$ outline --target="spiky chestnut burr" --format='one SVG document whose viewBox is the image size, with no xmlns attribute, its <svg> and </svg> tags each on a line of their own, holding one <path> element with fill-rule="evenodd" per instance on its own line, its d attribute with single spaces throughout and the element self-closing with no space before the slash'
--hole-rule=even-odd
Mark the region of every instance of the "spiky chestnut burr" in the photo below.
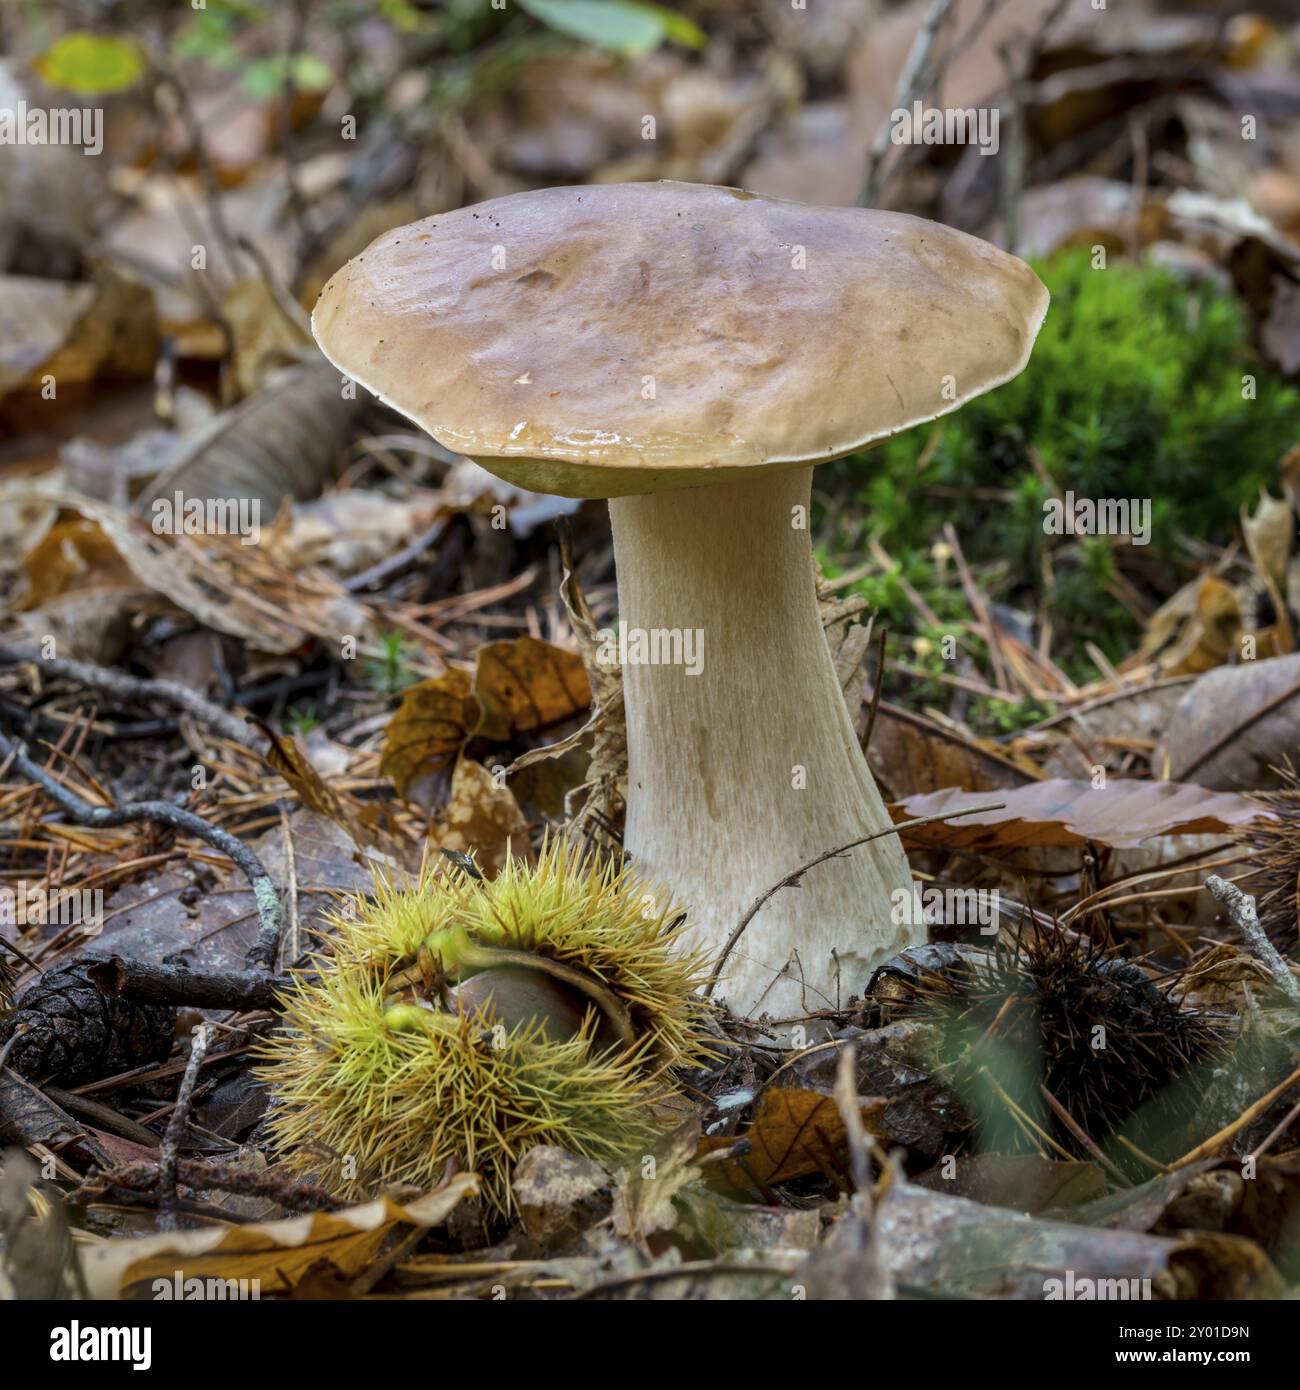
<svg viewBox="0 0 1300 1390">
<path fill-rule="evenodd" d="M 927 1063 L 935 1064 L 982 1121 L 984 1147 L 1013 1150 L 1044 1131 L 1062 1148 L 1086 1159 L 1091 1151 L 1041 1093 L 1045 1088 L 1088 1138 L 1100 1144 L 1121 1129 L 1142 1148 L 1157 1150 L 1170 1142 L 1193 1115 L 1201 1081 L 1192 1069 L 1224 1036 L 1215 1023 L 1183 1007 L 1141 969 L 1083 936 L 1051 928 L 1030 933 L 1014 948 L 1000 947 L 977 958 L 963 958 L 936 972 L 890 979 L 886 1017 L 913 1017 L 932 1024 L 940 1042 Z M 1122 1167 L 1126 1161 L 1122 1148 L 1112 1152 Z"/>
<path fill-rule="evenodd" d="M 673 911 L 626 870 L 597 864 L 556 843 L 544 850 L 536 866 L 512 859 L 494 881 L 476 881 L 459 870 L 426 871 L 412 888 L 383 884 L 335 919 L 334 952 L 284 998 L 284 1027 L 264 1046 L 261 1072 L 275 1096 L 267 1123 L 273 1146 L 289 1167 L 352 1197 L 391 1183 L 437 1184 L 451 1160 L 480 1174 L 489 1207 L 509 1212 L 509 1172 L 527 1147 L 547 1143 L 599 1161 L 617 1160 L 651 1140 L 658 1130 L 653 1103 L 670 1092 L 669 1072 L 701 1061 L 707 1052 L 699 990 L 703 963 L 681 951 Z"/>
</svg>

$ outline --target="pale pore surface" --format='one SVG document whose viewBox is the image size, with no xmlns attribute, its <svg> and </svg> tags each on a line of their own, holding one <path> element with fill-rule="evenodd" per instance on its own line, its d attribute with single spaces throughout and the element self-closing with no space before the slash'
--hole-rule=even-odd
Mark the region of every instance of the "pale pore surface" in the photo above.
<svg viewBox="0 0 1300 1390">
<path fill-rule="evenodd" d="M 634 629 L 704 629 L 703 671 L 694 677 L 680 667 L 632 665 L 624 669 L 629 745 L 629 808 L 624 842 L 641 874 L 666 884 L 690 911 L 690 941 L 714 955 L 758 896 L 786 874 L 824 852 L 891 823 L 858 746 L 817 613 L 808 532 L 791 527 L 793 509 L 809 502 L 811 469 L 801 468 L 722 486 L 611 501 L 622 620 Z M 891 892 L 910 888 L 911 876 L 897 836 L 890 835 L 811 870 L 798 888 L 780 890 L 755 917 L 728 959 L 721 991 L 734 1009 L 791 1018 L 861 993 L 875 965 L 924 937 L 924 928 L 890 923 Z M 793 950 L 802 962 L 802 988 L 797 967 L 780 974 Z M 800 767 L 806 769 L 802 791 L 794 786 Z"/>
<path fill-rule="evenodd" d="M 312 329 L 333 363 L 444 443 L 521 486 L 568 495 L 615 496 L 719 481 L 718 471 L 828 458 L 948 411 L 1021 370 L 1046 310 L 1047 293 L 1028 266 L 988 244 L 939 224 L 895 213 L 809 206 L 718 187 L 665 182 L 544 189 L 430 217 L 382 236 L 329 280 L 314 311 Z"/>
</svg>

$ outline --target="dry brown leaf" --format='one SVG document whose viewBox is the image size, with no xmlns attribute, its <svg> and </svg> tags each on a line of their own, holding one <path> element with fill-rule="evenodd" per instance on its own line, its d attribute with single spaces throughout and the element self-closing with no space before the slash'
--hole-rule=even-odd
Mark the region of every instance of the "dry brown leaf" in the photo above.
<svg viewBox="0 0 1300 1390">
<path fill-rule="evenodd" d="M 1172 780 L 1193 779 L 1206 787 L 1239 790 L 1275 787 L 1281 783 L 1274 768 L 1300 745 L 1300 654 L 1228 666 L 1208 673 L 1197 680 L 1173 711 L 1158 764 Z"/>
<path fill-rule="evenodd" d="M 718 1161 L 705 1169 L 710 1182 L 735 1191 L 763 1187 L 815 1172 L 835 1173 L 844 1169 L 847 1140 L 845 1127 L 834 1097 L 820 1089 L 771 1087 L 762 1093 L 753 1121 L 744 1134 L 751 1150 L 743 1157 Z M 866 1132 L 879 1135 L 875 1121 L 888 1103 L 884 1098 L 858 1098 Z M 701 1157 L 735 1143 L 734 1137 L 715 1136 L 701 1141 Z"/>
<path fill-rule="evenodd" d="M 358 847 L 379 847 L 389 854 L 397 854 L 401 849 L 385 806 L 365 803 L 330 786 L 312 762 L 296 737 L 281 735 L 259 720 L 253 720 L 270 744 L 265 755 L 267 763 L 283 777 L 307 809 L 323 816 L 342 828 Z"/>
<path fill-rule="evenodd" d="M 948 814 L 992 802 L 1004 803 L 1002 808 L 924 826 L 901 837 L 907 846 L 993 850 L 1082 845 L 1089 841 L 1113 847 L 1136 847 L 1152 837 L 1173 834 L 1213 834 L 1226 832 L 1269 814 L 1267 808 L 1252 799 L 1191 784 L 1111 778 L 1103 788 L 1094 788 L 1090 782 L 1053 779 L 994 793 L 950 789 L 908 798 L 890 807 L 896 821 Z"/>
<path fill-rule="evenodd" d="M 365 1271 L 398 1227 L 426 1229 L 442 1225 L 461 1202 L 478 1191 L 478 1178 L 473 1174 L 458 1174 L 437 1190 L 401 1206 L 387 1198 L 356 1207 L 246 1225 L 211 1227 L 153 1236 L 111 1239 L 82 1250 L 83 1269 L 90 1298 L 114 1299 L 139 1286 L 150 1288 L 155 1280 L 164 1280 L 171 1289 L 178 1274 L 184 1279 L 259 1280 L 262 1294 L 290 1292 L 313 1265 L 326 1261 L 345 1277 L 354 1277 Z"/>
<path fill-rule="evenodd" d="M 154 534 L 145 523 L 105 503 L 67 492 L 44 493 L 25 483 L 15 483 L 0 491 L 0 506 L 45 498 L 98 523 L 132 573 L 149 589 L 162 594 L 210 626 L 265 648 L 268 638 L 279 643 L 270 650 L 288 650 L 300 643 L 303 635 L 286 621 L 274 623 L 226 596 L 215 594 L 194 578 L 171 544 Z"/>
<path fill-rule="evenodd" d="M 474 675 L 456 668 L 409 688 L 387 729 L 380 771 L 393 779 L 400 795 L 406 795 L 417 777 L 447 767 L 473 736 L 501 741 L 571 717 L 589 705 L 591 694 L 581 657 L 538 639 L 526 637 L 488 644 L 479 650 Z"/>
<path fill-rule="evenodd" d="M 451 668 L 440 676 L 417 684 L 404 691 L 401 704 L 387 727 L 380 771 L 392 779 L 400 795 L 405 796 L 416 777 L 425 772 L 438 770 L 450 764 L 477 729 L 481 718 L 481 709 L 474 693 L 472 676 L 460 668 Z"/>
<path fill-rule="evenodd" d="M 1284 585 L 1294 536 L 1295 524 L 1287 500 L 1273 498 L 1266 491 L 1262 491 L 1253 515 L 1242 509 L 1241 522 L 1248 550 L 1262 578 L 1280 587 Z"/>
<path fill-rule="evenodd" d="M 114 545 L 96 521 L 78 518 L 57 523 L 24 557 L 22 566 L 27 586 L 17 606 L 21 611 L 39 608 L 51 599 L 70 591 L 115 588 L 137 588 L 138 584 Z"/>
<path fill-rule="evenodd" d="M 565 803 L 570 812 L 569 833 L 580 839 L 588 835 L 593 824 L 617 824 L 623 816 L 627 791 L 627 742 L 621 668 L 599 659 L 604 644 L 573 568 L 567 533 L 561 544 L 563 573 L 559 591 L 577 640 L 590 688 L 592 713 L 585 725 L 564 739 L 520 756 L 507 771 L 508 777 L 527 770 L 542 772 L 541 764 L 566 757 L 590 740 L 591 754 L 583 783 L 569 791 Z"/>
<path fill-rule="evenodd" d="M 473 855 L 477 863 L 489 876 L 501 868 L 509 853 L 518 858 L 528 853 L 527 823 L 512 792 L 496 780 L 482 764 L 462 757 L 455 767 L 448 803 L 437 826 L 431 833 L 431 840 L 439 848 Z"/>
<path fill-rule="evenodd" d="M 643 1245 L 649 1237 L 659 1231 L 671 1230 L 677 1224 L 678 1214 L 674 1204 L 678 1194 L 701 1175 L 695 1161 L 699 1146 L 699 1119 L 693 1114 L 676 1127 L 656 1148 L 653 1155 L 645 1155 L 620 1173 L 612 1211 L 612 1225 L 616 1234 L 630 1238 Z"/>
<path fill-rule="evenodd" d="M 1137 653 L 1125 665 L 1125 669 L 1156 660 L 1162 675 L 1169 676 L 1200 673 L 1225 663 L 1236 650 L 1242 626 L 1241 607 L 1235 590 L 1216 575 L 1206 574 L 1186 583 L 1150 617 Z"/>
<path fill-rule="evenodd" d="M 1241 521 L 1247 547 L 1260 578 L 1268 593 L 1275 616 L 1274 626 L 1257 634 L 1261 654 L 1284 655 L 1295 650 L 1294 634 L 1284 595 L 1295 528 L 1291 508 L 1285 499 L 1275 499 L 1263 490 L 1253 516 L 1242 509 Z"/>
<path fill-rule="evenodd" d="M 530 636 L 492 643 L 479 649 L 474 689 L 484 712 L 478 732 L 483 736 L 503 741 L 516 733 L 528 732 L 568 719 L 588 708 L 591 702 L 591 689 L 581 656 Z"/>
<path fill-rule="evenodd" d="M 290 365 L 301 359 L 309 345 L 301 326 L 289 320 L 266 281 L 260 277 L 241 281 L 222 297 L 221 312 L 233 334 L 233 363 L 240 394 L 247 397 L 257 391 L 275 369 Z"/>
<path fill-rule="evenodd" d="M 1032 767 L 1014 762 L 995 747 L 963 736 L 931 719 L 881 701 L 869 744 L 864 752 L 873 775 L 890 796 L 919 794 L 955 786 L 974 791 L 1020 786 L 1037 777 Z"/>
<path fill-rule="evenodd" d="M 260 501 L 263 524 L 269 525 L 284 498 L 304 500 L 317 496 L 330 475 L 351 421 L 362 402 L 361 392 L 353 400 L 343 396 L 342 375 L 317 353 L 311 359 L 275 373 L 260 390 L 198 430 L 180 455 L 135 502 L 136 512 L 150 517 L 155 500 L 170 499 L 178 492 L 189 498 L 247 499 Z"/>
</svg>

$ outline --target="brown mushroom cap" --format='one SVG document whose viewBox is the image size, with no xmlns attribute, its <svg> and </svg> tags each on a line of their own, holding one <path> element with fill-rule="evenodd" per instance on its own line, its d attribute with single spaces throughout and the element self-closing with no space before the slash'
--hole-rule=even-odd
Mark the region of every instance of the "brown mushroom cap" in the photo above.
<svg viewBox="0 0 1300 1390">
<path fill-rule="evenodd" d="M 735 480 L 738 471 L 828 460 L 938 416 L 1016 375 L 1024 366 L 1047 309 L 1048 293 L 1028 265 L 982 241 L 937 223 L 895 213 L 805 205 L 716 186 L 661 182 L 553 188 L 516 194 L 432 217 L 387 233 L 331 277 L 314 309 L 313 330 L 323 351 L 339 368 L 446 445 L 529 490 L 573 496 L 621 496 Z"/>
</svg>

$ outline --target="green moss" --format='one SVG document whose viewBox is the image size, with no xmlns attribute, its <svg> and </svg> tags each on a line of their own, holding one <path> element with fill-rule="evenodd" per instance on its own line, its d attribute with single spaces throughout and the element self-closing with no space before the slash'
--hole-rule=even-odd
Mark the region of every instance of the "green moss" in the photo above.
<svg viewBox="0 0 1300 1390">
<path fill-rule="evenodd" d="M 836 521 L 823 549 L 847 567 L 860 561 L 867 535 L 877 535 L 942 621 L 971 619 L 953 579 L 936 577 L 928 552 L 946 519 L 953 519 L 970 562 L 1003 561 L 1004 580 L 994 597 L 1031 612 L 1045 599 L 1059 635 L 1058 660 L 1078 675 L 1096 675 L 1083 645 L 1090 640 L 1114 660 L 1130 651 L 1138 624 L 1115 596 L 1116 549 L 1104 540 L 1061 541 L 1044 533 L 1044 502 L 1056 491 L 1081 498 L 1150 500 L 1151 537 L 1144 574 L 1149 599 L 1158 603 L 1186 576 L 1173 562 L 1178 534 L 1223 542 L 1236 522 L 1240 507 L 1276 478 L 1278 459 L 1300 439 L 1300 392 L 1258 360 L 1250 347 L 1245 310 L 1229 293 L 1155 267 L 1120 264 L 1094 271 L 1085 253 L 1068 253 L 1037 269 L 1052 293 L 1052 306 L 1028 366 L 1018 378 L 930 427 L 920 427 L 872 451 L 820 469 L 818 487 L 837 496 Z M 879 580 L 882 614 L 917 631 L 915 614 L 896 584 Z M 1041 593 L 1042 551 L 1051 545 L 1055 578 L 1050 593 Z M 1254 400 L 1242 394 L 1246 376 L 1254 378 Z"/>
</svg>

